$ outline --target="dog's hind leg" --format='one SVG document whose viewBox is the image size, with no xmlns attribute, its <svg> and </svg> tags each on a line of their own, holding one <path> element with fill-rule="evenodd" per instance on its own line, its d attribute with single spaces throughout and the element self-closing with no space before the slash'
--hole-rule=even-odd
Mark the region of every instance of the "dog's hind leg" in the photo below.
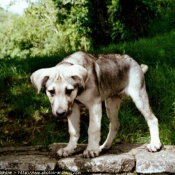
<svg viewBox="0 0 175 175">
<path fill-rule="evenodd" d="M 79 133 L 80 129 L 79 125 L 80 121 L 80 112 L 78 104 L 74 103 L 71 115 L 68 118 L 68 123 L 70 138 L 68 145 L 64 148 L 59 149 L 57 152 L 58 156 L 65 157 L 66 157 L 71 154 L 74 153 L 74 150 L 77 146 L 77 142 L 79 138 Z"/>
<path fill-rule="evenodd" d="M 144 84 L 144 86 L 139 88 L 135 86 L 135 88 L 134 88 L 130 86 L 128 89 L 128 94 L 133 100 L 133 101 L 146 120 L 149 127 L 151 139 L 150 144 L 147 145 L 147 149 L 152 152 L 157 151 L 161 148 L 161 143 L 159 138 L 159 134 L 158 121 L 154 114 L 153 113 L 149 104 L 149 101 L 145 86 Z"/>
<path fill-rule="evenodd" d="M 117 96 L 113 97 L 111 97 L 106 100 L 105 103 L 107 115 L 110 121 L 110 126 L 108 135 L 106 141 L 100 146 L 100 150 L 106 149 L 110 148 L 115 137 L 117 133 L 118 129 L 120 125 L 118 119 L 118 111 L 120 107 L 121 100 L 122 99 Z"/>
</svg>

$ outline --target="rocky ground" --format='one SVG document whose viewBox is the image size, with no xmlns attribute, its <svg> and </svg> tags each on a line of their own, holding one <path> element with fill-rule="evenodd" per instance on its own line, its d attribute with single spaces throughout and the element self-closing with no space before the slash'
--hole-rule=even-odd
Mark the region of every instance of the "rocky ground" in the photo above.
<svg viewBox="0 0 175 175">
<path fill-rule="evenodd" d="M 82 152 L 86 147 L 86 145 L 78 145 L 76 152 L 72 156 L 65 158 L 61 158 L 56 156 L 56 150 L 60 148 L 65 146 L 65 144 L 54 143 L 48 146 L 37 146 L 15 147 L 10 147 L 0 148 L 0 174 L 37 174 L 60 174 L 64 175 L 71 174 L 94 174 L 99 175 L 106 174 L 104 175 L 115 174 L 131 175 L 142 174 L 160 174 L 164 175 L 171 174 L 175 174 L 175 146 L 164 146 L 161 151 L 154 153 L 146 151 L 146 144 L 132 144 L 126 143 L 113 145 L 111 149 L 102 152 L 100 156 L 95 158 L 83 158 Z"/>
</svg>

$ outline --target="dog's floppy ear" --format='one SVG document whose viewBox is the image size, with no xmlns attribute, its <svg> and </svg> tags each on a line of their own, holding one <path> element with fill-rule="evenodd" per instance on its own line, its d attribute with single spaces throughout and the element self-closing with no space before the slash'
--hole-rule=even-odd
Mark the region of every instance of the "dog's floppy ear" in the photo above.
<svg viewBox="0 0 175 175">
<path fill-rule="evenodd" d="M 39 93 L 42 87 L 47 81 L 49 78 L 51 72 L 51 68 L 44 68 L 46 69 L 42 68 L 44 69 L 40 69 L 34 72 L 30 77 L 32 83 L 37 90 L 38 94 Z"/>
<path fill-rule="evenodd" d="M 75 83 L 76 85 L 76 87 L 77 85 L 79 89 L 85 89 L 85 82 L 84 81 L 80 76 L 74 75 L 75 76 L 71 76 L 71 77 Z"/>
<path fill-rule="evenodd" d="M 76 85 L 77 85 L 79 89 L 85 89 L 85 82 L 87 78 L 88 74 L 87 70 L 83 67 L 79 65 L 74 65 L 70 67 L 69 71 L 68 71 L 65 73 L 68 78 L 69 76 L 69 80 L 67 81 L 71 81 L 69 82 L 75 86 Z"/>
</svg>

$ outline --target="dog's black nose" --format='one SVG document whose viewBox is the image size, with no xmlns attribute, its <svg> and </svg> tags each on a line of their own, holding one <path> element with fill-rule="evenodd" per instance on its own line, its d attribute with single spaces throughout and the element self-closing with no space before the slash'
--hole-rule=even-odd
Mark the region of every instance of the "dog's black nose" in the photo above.
<svg viewBox="0 0 175 175">
<path fill-rule="evenodd" d="M 57 110 L 56 113 L 58 117 L 65 117 L 66 111 L 61 110 Z"/>
</svg>

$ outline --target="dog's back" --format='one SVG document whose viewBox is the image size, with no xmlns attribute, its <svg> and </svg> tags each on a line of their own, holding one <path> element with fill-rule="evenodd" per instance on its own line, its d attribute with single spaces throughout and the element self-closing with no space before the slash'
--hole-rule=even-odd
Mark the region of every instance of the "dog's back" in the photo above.
<svg viewBox="0 0 175 175">
<path fill-rule="evenodd" d="M 73 64 L 78 64 L 84 67 L 88 70 L 88 73 L 90 78 L 88 79 L 93 79 L 93 81 L 92 82 L 96 83 L 100 92 L 100 94 L 103 100 L 107 99 L 109 97 L 117 94 L 119 95 L 124 93 L 125 89 L 128 85 L 129 82 L 130 70 L 136 68 L 138 73 L 143 77 L 143 73 L 140 67 L 137 62 L 127 55 L 113 54 L 97 54 L 99 55 L 85 53 L 85 52 L 78 51 L 64 59 L 63 62 L 69 62 Z"/>
</svg>

